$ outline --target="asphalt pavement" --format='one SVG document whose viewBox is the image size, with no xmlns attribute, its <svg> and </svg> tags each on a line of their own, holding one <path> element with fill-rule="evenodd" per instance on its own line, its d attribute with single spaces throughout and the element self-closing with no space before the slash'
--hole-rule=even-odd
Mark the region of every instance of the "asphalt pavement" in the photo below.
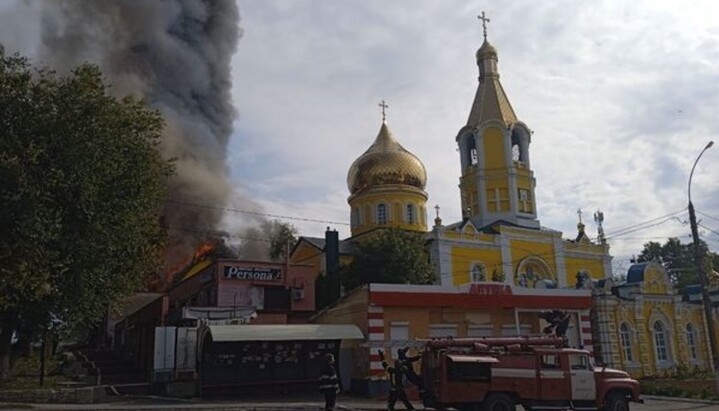
<svg viewBox="0 0 719 411">
<path fill-rule="evenodd" d="M 194 411 L 198 410 L 211 411 L 315 411 L 323 409 L 323 403 L 319 397 L 276 399 L 256 399 L 240 400 L 236 399 L 216 400 L 195 399 L 191 400 L 180 400 L 156 397 L 125 398 L 121 401 L 109 403 L 80 405 L 76 404 L 0 404 L 0 410 L 100 410 L 104 411 L 121 410 L 148 411 L 152 410 L 171 411 Z M 644 404 L 631 403 L 630 407 L 631 411 L 719 411 L 719 402 L 668 399 L 659 397 L 647 397 Z M 387 409 L 384 401 L 364 398 L 346 397 L 339 397 L 336 411 L 376 411 Z M 398 406 L 396 410 L 403 410 L 403 406 Z"/>
</svg>

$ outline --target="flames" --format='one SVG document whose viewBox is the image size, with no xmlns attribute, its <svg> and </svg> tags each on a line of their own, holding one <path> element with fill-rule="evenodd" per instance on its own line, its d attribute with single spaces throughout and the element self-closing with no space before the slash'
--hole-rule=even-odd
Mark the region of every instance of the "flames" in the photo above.
<svg viewBox="0 0 719 411">
<path fill-rule="evenodd" d="M 211 256 L 211 255 L 215 249 L 215 245 L 211 242 L 207 242 L 202 244 L 196 249 L 191 258 L 185 259 L 169 268 L 165 273 L 165 278 L 166 284 L 170 285 L 178 278 L 180 274 L 186 271 L 199 262 L 202 261 Z"/>
</svg>

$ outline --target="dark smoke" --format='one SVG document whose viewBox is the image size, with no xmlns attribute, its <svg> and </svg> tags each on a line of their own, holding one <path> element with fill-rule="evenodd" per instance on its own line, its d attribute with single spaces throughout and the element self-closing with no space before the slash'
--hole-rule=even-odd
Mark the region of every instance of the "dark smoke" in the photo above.
<svg viewBox="0 0 719 411">
<path fill-rule="evenodd" d="M 41 44 L 37 52 L 37 61 L 63 72 L 83 62 L 89 62 L 99 65 L 117 96 L 132 94 L 143 98 L 164 115 L 167 125 L 161 147 L 166 157 L 176 159 L 177 175 L 171 183 L 171 200 L 166 206 L 165 221 L 170 230 L 171 241 L 167 263 L 171 266 L 191 255 L 202 240 L 201 232 L 216 229 L 222 215 L 219 209 L 184 206 L 180 203 L 193 203 L 222 207 L 230 195 L 226 159 L 227 145 L 236 113 L 231 103 L 230 62 L 240 36 L 238 8 L 233 0 L 118 0 L 108 1 L 54 0 L 31 3 L 41 14 Z"/>
</svg>

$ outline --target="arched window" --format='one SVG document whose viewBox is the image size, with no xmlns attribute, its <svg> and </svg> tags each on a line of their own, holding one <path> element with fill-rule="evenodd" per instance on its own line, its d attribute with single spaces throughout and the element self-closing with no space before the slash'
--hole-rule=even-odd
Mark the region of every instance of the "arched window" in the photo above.
<svg viewBox="0 0 719 411">
<path fill-rule="evenodd" d="M 692 324 L 686 324 L 686 337 L 687 343 L 689 350 L 690 360 L 697 360 L 698 356 L 697 349 L 697 344 L 696 346 L 697 338 L 696 330 Z"/>
<path fill-rule="evenodd" d="M 408 224 L 415 224 L 416 222 L 416 215 L 415 206 L 412 204 L 407 204 L 406 207 L 406 220 Z"/>
<path fill-rule="evenodd" d="M 620 327 L 620 340 L 622 348 L 624 355 L 625 361 L 629 362 L 633 362 L 633 356 L 631 344 L 630 331 L 629 327 L 626 323 L 622 323 Z"/>
<path fill-rule="evenodd" d="M 376 214 L 378 224 L 383 225 L 387 224 L 388 218 L 388 214 L 387 205 L 383 203 L 381 203 L 377 205 L 377 216 Z"/>
<path fill-rule="evenodd" d="M 532 256 L 526 258 L 520 262 L 515 275 L 515 284 L 521 287 L 535 288 L 539 287 L 550 288 L 556 287 L 556 280 L 554 277 L 548 264 L 540 258 Z"/>
<path fill-rule="evenodd" d="M 656 321 L 653 326 L 656 360 L 659 362 L 667 362 L 669 359 L 667 343 L 668 341 L 666 330 L 664 324 L 660 321 Z"/>
<path fill-rule="evenodd" d="M 486 269 L 483 264 L 479 263 L 474 263 L 471 268 L 471 282 L 482 282 L 487 281 Z"/>
</svg>

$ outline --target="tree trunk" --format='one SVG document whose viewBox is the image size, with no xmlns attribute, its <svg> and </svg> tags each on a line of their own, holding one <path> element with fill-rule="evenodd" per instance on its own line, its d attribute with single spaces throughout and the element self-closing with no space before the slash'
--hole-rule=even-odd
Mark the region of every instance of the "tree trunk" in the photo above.
<svg viewBox="0 0 719 411">
<path fill-rule="evenodd" d="M 11 341 L 14 329 L 14 328 L 9 321 L 5 321 L 0 324 L 0 382 L 10 377 L 10 367 L 11 345 Z"/>
</svg>

